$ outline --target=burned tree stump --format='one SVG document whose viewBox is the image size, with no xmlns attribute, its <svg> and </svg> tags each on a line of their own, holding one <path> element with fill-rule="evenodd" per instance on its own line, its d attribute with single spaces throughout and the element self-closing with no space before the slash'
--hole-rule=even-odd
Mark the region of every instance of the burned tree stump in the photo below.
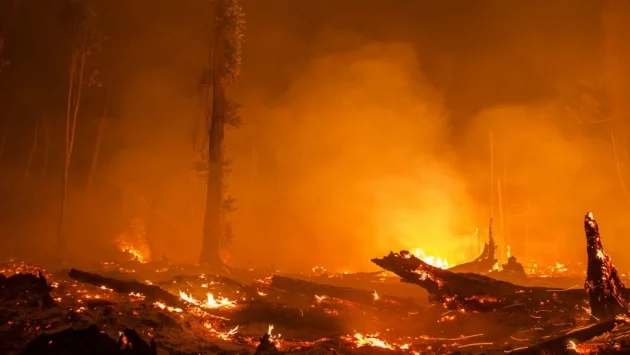
<svg viewBox="0 0 630 355">
<path fill-rule="evenodd" d="M 495 257 L 495 253 L 497 248 L 493 237 L 492 224 L 492 218 L 489 224 L 488 242 L 485 243 L 481 254 L 473 261 L 457 265 L 447 270 L 458 273 L 477 273 L 484 274 L 489 272 L 498 261 Z"/>
<path fill-rule="evenodd" d="M 584 286 L 588 293 L 591 307 L 591 315 L 596 318 L 601 319 L 610 319 L 621 313 L 628 313 L 625 300 L 626 290 L 624 284 L 620 279 L 616 269 L 612 263 L 610 256 L 604 252 L 599 232 L 598 225 L 592 213 L 590 212 L 584 216 L 584 225 L 586 237 L 588 263 L 587 266 L 587 275 Z"/>
</svg>

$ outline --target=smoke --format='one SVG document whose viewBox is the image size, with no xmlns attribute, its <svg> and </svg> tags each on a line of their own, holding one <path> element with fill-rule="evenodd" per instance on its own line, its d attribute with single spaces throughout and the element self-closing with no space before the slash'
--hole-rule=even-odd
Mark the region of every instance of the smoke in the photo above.
<svg viewBox="0 0 630 355">
<path fill-rule="evenodd" d="M 587 211 L 594 211 L 606 230 L 602 235 L 609 249 L 621 241 L 627 205 L 616 172 L 608 125 L 573 117 L 563 103 L 562 97 L 557 97 L 550 101 L 526 105 L 506 105 L 484 110 L 475 119 L 475 125 L 468 133 L 465 148 L 468 152 L 477 152 L 477 159 L 470 159 L 465 166 L 476 178 L 476 186 L 483 186 L 485 178 L 488 191 L 485 195 L 489 197 L 491 185 L 494 190 L 493 208 L 499 243 L 511 245 L 512 254 L 539 263 L 543 260 L 550 260 L 562 263 L 584 261 L 584 233 L 580 215 Z M 492 133 L 494 147 L 494 182 L 489 180 L 490 129 Z M 557 247 L 550 247 L 551 240 Z M 499 201 L 499 188 L 502 195 Z"/>
<path fill-rule="evenodd" d="M 253 159 L 235 160 L 232 188 L 239 201 L 239 209 L 233 217 L 237 237 L 232 248 L 233 257 L 254 255 L 252 259 L 287 267 L 311 267 L 321 264 L 343 268 L 367 267 L 370 258 L 396 248 L 425 247 L 427 252 L 445 252 L 455 250 L 462 242 L 453 236 L 470 215 L 470 202 L 461 179 L 449 164 L 443 145 L 448 131 L 446 115 L 441 104 L 441 95 L 427 82 L 413 47 L 403 42 L 371 42 L 338 31 L 322 35 L 310 53 L 322 53 L 307 63 L 283 96 L 261 107 L 245 109 L 247 120 L 261 121 L 262 137 L 251 149 Z M 274 162 L 252 170 L 246 165 L 257 164 L 257 153 L 264 151 L 260 146 L 270 147 Z M 274 174 L 269 183 L 238 174 L 244 171 L 255 171 L 262 176 Z M 263 207 L 247 209 L 256 198 Z M 261 244 L 265 244 L 265 252 L 256 254 Z M 247 135 L 246 129 L 233 135 Z M 475 225 L 471 223 L 468 232 L 473 233 Z M 253 225 L 252 220 L 264 221 Z M 251 114 L 265 119 L 252 118 Z M 262 194 L 255 190 L 267 190 Z"/>
</svg>

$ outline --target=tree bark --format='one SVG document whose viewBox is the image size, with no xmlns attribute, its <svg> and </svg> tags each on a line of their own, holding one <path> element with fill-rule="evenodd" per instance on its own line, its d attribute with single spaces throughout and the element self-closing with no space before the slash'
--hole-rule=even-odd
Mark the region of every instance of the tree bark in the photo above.
<svg viewBox="0 0 630 355">
<path fill-rule="evenodd" d="M 210 114 L 210 123 L 208 133 L 208 168 L 206 192 L 206 204 L 204 220 L 203 239 L 200 262 L 213 266 L 219 267 L 223 265 L 220 255 L 220 242 L 222 233 L 221 222 L 221 206 L 223 195 L 223 147 L 225 123 L 226 97 L 225 49 L 226 45 L 225 30 L 222 20 L 225 16 L 227 11 L 227 1 L 215 1 L 215 16 L 218 20 L 215 27 L 213 53 L 213 73 L 212 82 L 213 86 L 212 97 L 212 108 Z"/>
</svg>

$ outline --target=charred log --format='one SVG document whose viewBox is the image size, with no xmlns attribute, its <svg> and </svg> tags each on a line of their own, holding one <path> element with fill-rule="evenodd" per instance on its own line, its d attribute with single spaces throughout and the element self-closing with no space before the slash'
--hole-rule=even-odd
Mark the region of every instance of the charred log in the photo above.
<svg viewBox="0 0 630 355">
<path fill-rule="evenodd" d="M 406 250 L 399 253 L 391 253 L 385 257 L 372 259 L 372 262 L 383 268 L 396 274 L 405 282 L 419 285 L 429 292 L 431 301 L 444 304 L 450 308 L 461 308 L 474 311 L 487 312 L 501 310 L 518 304 L 528 307 L 538 307 L 542 302 L 564 308 L 573 307 L 582 303 L 586 298 L 586 294 L 581 290 L 566 290 L 556 293 L 560 290 L 541 287 L 528 287 L 516 285 L 508 282 L 496 280 L 486 276 L 468 273 L 456 273 L 431 266 L 412 255 Z"/>
<path fill-rule="evenodd" d="M 489 229 L 488 242 L 485 243 L 481 254 L 473 261 L 461 264 L 448 269 L 449 271 L 459 273 L 475 273 L 484 274 L 490 272 L 498 260 L 495 257 L 497 247 L 494 240 L 492 226 L 493 222 L 491 218 L 489 225 Z"/>
<path fill-rule="evenodd" d="M 92 325 L 85 329 L 76 330 L 71 328 L 52 334 L 45 334 L 36 338 L 27 345 L 20 355 L 81 355 L 85 354 L 98 355 L 115 355 L 119 354 L 140 355 L 157 355 L 157 348 L 154 341 L 149 345 L 139 337 L 135 331 L 127 329 L 123 333 L 118 342 L 101 332 L 96 325 Z"/>
<path fill-rule="evenodd" d="M 180 298 L 157 286 L 145 284 L 135 281 L 126 281 L 109 278 L 96 274 L 73 269 L 68 272 L 68 276 L 73 279 L 81 282 L 91 284 L 95 286 L 104 286 L 113 290 L 116 292 L 127 294 L 132 292 L 143 294 L 147 300 L 154 301 L 162 301 L 172 306 L 185 307 L 185 303 Z"/>
<path fill-rule="evenodd" d="M 610 256 L 604 252 L 599 232 L 598 225 L 592 213 L 590 212 L 585 215 L 584 224 L 586 238 L 588 263 L 587 266 L 587 275 L 584 286 L 589 296 L 592 316 L 601 319 L 607 319 L 612 318 L 621 313 L 628 313 L 625 300 L 626 290 L 624 284 L 620 279 L 616 269 L 612 263 Z"/>
<path fill-rule="evenodd" d="M 343 299 L 360 304 L 374 305 L 377 298 L 380 302 L 378 307 L 389 308 L 401 308 L 401 306 L 409 308 L 417 308 L 414 302 L 395 297 L 380 295 L 376 295 L 372 292 L 365 290 L 323 284 L 297 279 L 274 275 L 270 286 L 278 289 L 301 294 L 326 296 Z"/>
<path fill-rule="evenodd" d="M 556 337 L 535 345 L 533 346 L 515 349 L 510 351 L 506 351 L 506 353 L 523 355 L 528 354 L 539 354 L 547 352 L 547 353 L 558 354 L 566 353 L 570 346 L 587 341 L 593 338 L 613 330 L 617 322 L 613 319 L 593 324 L 588 326 L 575 329 L 561 336 Z"/>
</svg>

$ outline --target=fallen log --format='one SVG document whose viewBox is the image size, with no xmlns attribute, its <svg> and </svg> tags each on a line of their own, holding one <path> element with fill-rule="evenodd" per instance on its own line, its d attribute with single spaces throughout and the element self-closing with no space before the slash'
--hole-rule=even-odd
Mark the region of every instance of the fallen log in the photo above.
<svg viewBox="0 0 630 355">
<path fill-rule="evenodd" d="M 371 305 L 377 305 L 380 307 L 392 309 L 398 309 L 402 307 L 415 309 L 419 307 L 413 301 L 385 295 L 379 295 L 373 292 L 346 287 L 321 284 L 303 280 L 274 275 L 271 282 L 270 287 L 286 291 L 313 296 L 317 295 L 343 299 L 355 303 Z"/>
<path fill-rule="evenodd" d="M 434 267 L 415 257 L 406 250 L 399 253 L 391 253 L 385 257 L 372 259 L 372 262 L 383 268 L 396 274 L 405 282 L 419 285 L 428 291 L 430 295 L 430 301 L 441 303 L 452 309 L 462 308 L 466 310 L 485 312 L 500 310 L 517 305 L 522 305 L 528 308 L 540 307 L 541 302 L 548 306 L 554 306 L 565 309 L 581 305 L 586 298 L 586 293 L 582 290 L 563 290 L 540 287 L 528 287 L 497 280 L 486 276 L 469 273 L 456 273 Z"/>
<path fill-rule="evenodd" d="M 538 354 L 546 352 L 556 354 L 566 353 L 568 349 L 575 345 L 589 340 L 612 330 L 616 326 L 616 321 L 612 319 L 572 330 L 565 334 L 545 341 L 541 343 L 532 346 L 519 348 L 511 350 L 505 351 L 506 354 L 520 355 L 531 354 Z"/>
<path fill-rule="evenodd" d="M 187 304 L 178 297 L 167 291 L 155 285 L 150 285 L 134 281 L 119 280 L 102 276 L 97 274 L 71 269 L 68 273 L 69 277 L 80 282 L 87 283 L 99 287 L 104 286 L 113 290 L 116 292 L 127 294 L 134 292 L 143 294 L 148 301 L 161 301 L 171 306 L 184 308 Z"/>
<path fill-rule="evenodd" d="M 628 313 L 625 299 L 626 289 L 623 283 L 620 279 L 616 269 L 612 263 L 610 256 L 604 251 L 599 232 L 598 224 L 594 218 L 593 214 L 590 212 L 585 215 L 584 224 L 586 237 L 588 265 L 587 266 L 587 275 L 584 286 L 589 295 L 591 308 L 591 315 L 596 318 L 603 319 L 610 319 L 621 313 Z"/>
</svg>

